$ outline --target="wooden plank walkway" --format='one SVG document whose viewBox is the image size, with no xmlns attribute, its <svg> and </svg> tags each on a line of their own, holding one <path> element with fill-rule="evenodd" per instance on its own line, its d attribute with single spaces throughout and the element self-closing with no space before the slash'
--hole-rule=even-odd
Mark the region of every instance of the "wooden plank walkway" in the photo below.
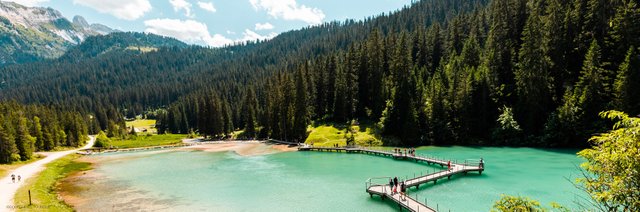
<svg viewBox="0 0 640 212">
<path fill-rule="evenodd" d="M 384 200 L 384 198 L 388 198 L 393 201 L 399 205 L 403 208 L 410 210 L 408 211 L 421 212 L 435 212 L 437 211 L 420 202 L 407 195 L 405 199 L 406 200 L 402 200 L 400 194 L 392 194 L 392 188 L 388 185 L 376 185 L 368 188 L 367 191 L 370 194 L 375 194 L 381 196 Z"/>
<path fill-rule="evenodd" d="M 466 160 L 461 163 L 454 161 L 440 159 L 433 157 L 419 156 L 375 149 L 356 147 L 339 147 L 335 148 L 304 146 L 300 146 L 299 151 L 316 151 L 358 153 L 378 155 L 399 159 L 408 160 L 418 162 L 424 162 L 430 165 L 437 164 L 444 167 L 451 163 L 451 169 L 415 177 L 404 181 L 407 188 L 414 187 L 419 188 L 420 185 L 431 182 L 437 183 L 438 180 L 444 178 L 450 179 L 451 175 L 462 174 L 466 175 L 469 172 L 477 172 L 481 174 L 484 170 L 484 165 L 482 161 L 476 163 L 471 161 Z M 385 183 L 389 182 L 390 178 L 386 178 L 386 182 L 379 184 L 373 184 L 370 178 L 366 183 L 366 192 L 372 195 L 378 195 L 383 198 L 388 198 L 392 200 L 402 207 L 410 211 L 437 211 L 410 197 L 406 197 L 406 201 L 402 201 L 399 194 L 392 195 L 390 186 Z"/>
</svg>

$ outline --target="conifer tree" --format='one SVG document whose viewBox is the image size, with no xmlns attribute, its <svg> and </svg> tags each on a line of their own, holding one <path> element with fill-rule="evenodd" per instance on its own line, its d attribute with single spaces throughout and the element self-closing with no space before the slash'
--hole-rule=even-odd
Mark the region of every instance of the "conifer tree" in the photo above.
<svg viewBox="0 0 640 212">
<path fill-rule="evenodd" d="M 380 117 L 384 109 L 385 103 L 384 105 L 385 100 L 383 94 L 383 78 L 385 71 L 384 62 L 385 60 L 382 40 L 380 31 L 377 28 L 372 31 L 370 36 L 368 42 L 367 52 L 368 64 L 370 74 L 368 95 L 372 102 L 363 102 L 366 104 L 368 103 L 372 112 L 370 117 L 375 120 Z"/>
<path fill-rule="evenodd" d="M 243 115 L 243 120 L 245 124 L 244 129 L 244 133 L 250 138 L 255 138 L 256 136 L 256 120 L 257 100 L 253 88 L 248 88 L 250 89 L 247 89 L 245 98 L 243 106 L 244 107 L 242 115 Z"/>
<path fill-rule="evenodd" d="M 522 125 L 525 130 L 532 133 L 540 132 L 546 120 L 551 109 L 553 79 L 551 78 L 550 73 L 551 62 L 543 45 L 544 33 L 542 30 L 543 25 L 540 14 L 535 6 L 530 3 L 530 8 L 531 14 L 528 19 L 522 34 L 523 43 L 519 52 L 519 60 L 515 74 L 515 78 L 518 97 L 518 106 L 516 109 L 516 117 Z"/>
<path fill-rule="evenodd" d="M 27 121 L 25 117 L 20 117 L 18 120 L 17 131 L 16 130 L 17 136 L 15 140 L 15 141 L 21 160 L 25 161 L 31 159 L 34 151 L 35 138 L 30 135 L 29 132 L 27 125 Z"/>
<path fill-rule="evenodd" d="M 293 126 L 292 137 L 295 141 L 300 142 L 304 142 L 307 136 L 307 126 L 309 122 L 309 117 L 307 105 L 307 99 L 308 99 L 306 87 L 306 82 L 304 77 L 304 73 L 302 69 L 297 71 L 295 78 L 296 89 L 295 102 L 295 115 L 293 116 L 294 122 Z"/>
<path fill-rule="evenodd" d="M 35 147 L 35 151 L 39 151 L 44 150 L 44 137 L 42 129 L 41 119 L 37 116 L 34 116 L 33 121 L 33 133 L 35 137 L 36 140 L 34 145 Z"/>
<path fill-rule="evenodd" d="M 17 150 L 14 138 L 6 128 L 3 124 L 0 124 L 0 163 L 11 163 L 20 159 L 20 156 L 16 153 L 18 153 L 18 148 Z M 0 116 L 0 121 L 4 122 L 4 117 Z"/>
<path fill-rule="evenodd" d="M 633 46 L 628 49 L 624 62 L 620 66 L 617 77 L 614 84 L 614 89 L 615 103 L 617 108 L 632 115 L 640 115 L 640 55 L 636 49 Z"/>
</svg>

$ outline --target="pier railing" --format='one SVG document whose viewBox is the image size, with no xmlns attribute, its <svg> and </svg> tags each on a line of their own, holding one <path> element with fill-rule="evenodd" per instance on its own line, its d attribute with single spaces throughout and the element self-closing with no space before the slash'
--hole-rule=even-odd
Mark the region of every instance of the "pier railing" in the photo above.
<svg viewBox="0 0 640 212">
<path fill-rule="evenodd" d="M 386 185 L 389 185 L 389 181 L 393 178 L 391 177 L 372 177 L 374 178 L 369 178 L 365 183 L 365 191 L 374 186 L 383 186 L 383 192 L 386 192 Z M 386 181 L 383 181 L 384 179 Z M 379 182 L 381 182 L 382 180 L 382 183 Z"/>
</svg>

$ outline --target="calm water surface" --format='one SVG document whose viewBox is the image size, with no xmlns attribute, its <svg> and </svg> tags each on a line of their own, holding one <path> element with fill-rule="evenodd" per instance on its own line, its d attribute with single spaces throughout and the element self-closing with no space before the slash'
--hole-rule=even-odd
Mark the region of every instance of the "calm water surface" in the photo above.
<svg viewBox="0 0 640 212">
<path fill-rule="evenodd" d="M 172 200 L 164 209 L 173 210 L 244 211 L 397 211 L 397 206 L 388 201 L 381 201 L 379 197 L 370 198 L 365 191 L 365 182 L 368 178 L 384 176 L 413 177 L 415 173 L 437 171 L 439 167 L 431 166 L 370 155 L 320 152 L 293 152 L 259 156 L 243 157 L 231 152 L 217 153 L 194 151 L 190 152 L 177 151 L 157 154 L 141 153 L 129 153 L 107 154 L 93 157 L 108 159 L 93 171 L 105 177 L 101 183 L 115 185 L 143 192 L 145 197 Z M 435 185 L 422 186 L 418 189 L 410 189 L 409 194 L 424 202 L 443 211 L 488 211 L 501 194 L 528 196 L 539 201 L 546 206 L 553 201 L 572 208 L 576 207 L 574 201 L 584 195 L 571 184 L 579 173 L 576 167 L 582 162 L 572 150 L 545 150 L 525 148 L 422 147 L 417 153 L 460 160 L 484 157 L 487 169 L 481 176 L 476 173 L 440 181 Z M 97 194 L 89 189 L 79 192 L 79 196 Z"/>
</svg>

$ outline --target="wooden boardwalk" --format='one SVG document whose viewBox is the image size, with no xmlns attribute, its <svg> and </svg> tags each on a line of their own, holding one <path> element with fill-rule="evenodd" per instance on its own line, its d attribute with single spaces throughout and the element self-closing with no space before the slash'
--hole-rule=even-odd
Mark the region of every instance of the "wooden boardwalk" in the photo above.
<svg viewBox="0 0 640 212">
<path fill-rule="evenodd" d="M 333 148 L 305 146 L 300 146 L 299 151 L 319 151 L 334 152 L 359 153 L 377 155 L 399 159 L 426 163 L 430 165 L 439 165 L 444 168 L 450 163 L 451 169 L 436 172 L 404 180 L 407 190 L 411 187 L 419 188 L 420 185 L 431 182 L 436 183 L 440 179 L 447 178 L 448 180 L 452 176 L 458 174 L 463 174 L 465 175 L 469 172 L 477 172 L 481 174 L 484 170 L 484 164 L 480 159 L 478 162 L 467 160 L 461 162 L 442 159 L 431 157 L 407 154 L 399 153 L 377 149 L 364 148 L 358 147 L 341 147 Z M 437 211 L 414 198 L 407 196 L 406 200 L 401 200 L 399 194 L 392 194 L 392 190 L 388 183 L 391 177 L 383 177 L 381 178 L 375 178 L 367 180 L 366 185 L 366 192 L 373 196 L 374 194 L 391 200 L 395 202 L 401 207 L 410 211 Z M 372 180 L 382 180 L 377 183 Z"/>
</svg>

